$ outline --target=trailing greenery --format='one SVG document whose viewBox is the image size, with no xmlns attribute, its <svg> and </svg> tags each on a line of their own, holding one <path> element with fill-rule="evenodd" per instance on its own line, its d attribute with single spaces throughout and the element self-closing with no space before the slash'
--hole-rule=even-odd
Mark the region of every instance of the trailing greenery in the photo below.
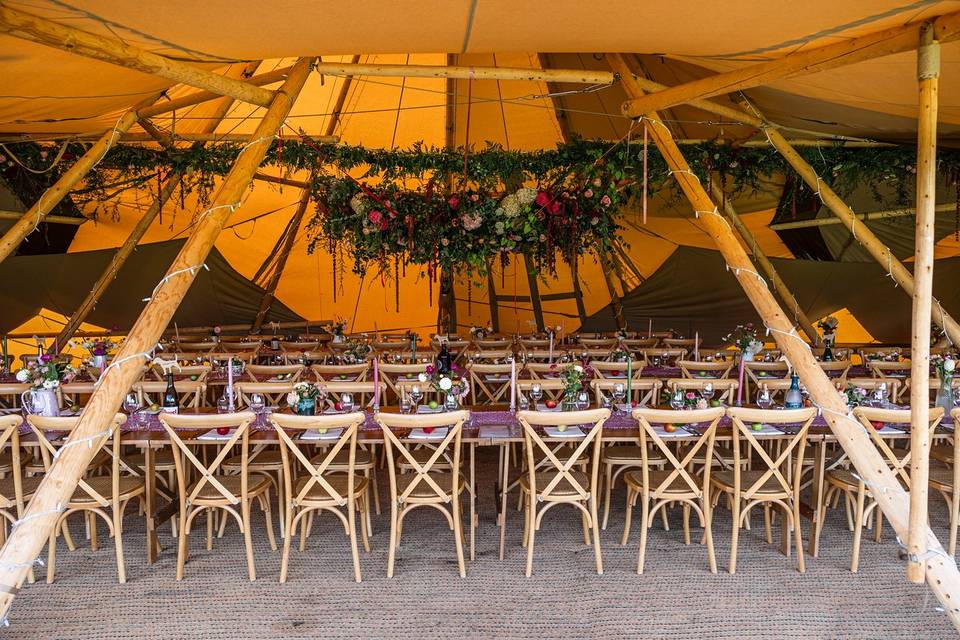
<svg viewBox="0 0 960 640">
<path fill-rule="evenodd" d="M 312 233 L 310 248 L 327 247 L 338 257 L 351 253 L 358 273 L 375 263 L 383 271 L 405 264 L 436 266 L 456 265 L 468 271 L 483 271 L 490 258 L 509 252 L 522 252 L 532 259 L 537 269 L 552 272 L 557 255 L 569 261 L 589 250 L 607 251 L 617 234 L 616 211 L 641 191 L 646 163 L 648 191 L 652 194 L 672 182 L 667 166 L 653 144 L 646 152 L 640 143 L 577 140 L 542 151 L 510 151 L 494 145 L 468 153 L 416 145 L 404 150 L 381 150 L 341 144 L 317 144 L 309 140 L 284 139 L 273 143 L 262 164 L 282 171 L 315 171 L 311 189 L 318 209 L 308 226 Z M 194 170 L 181 186 L 180 197 L 195 192 L 202 204 L 209 201 L 217 177 L 226 175 L 243 145 L 215 144 L 166 150 L 127 145 L 113 146 L 73 197 L 107 214 L 122 191 L 133 188 L 157 189 L 167 172 Z M 801 154 L 830 185 L 842 192 L 866 184 L 883 204 L 902 205 L 909 203 L 915 180 L 915 148 L 906 146 L 853 148 L 835 147 L 799 148 Z M 783 204 L 811 194 L 774 149 L 711 142 L 683 146 L 684 155 L 702 181 L 719 176 L 725 192 L 733 196 L 757 191 L 769 176 L 786 175 L 788 188 Z M 56 147 L 21 144 L 9 146 L 20 162 L 34 169 L 46 169 L 57 152 Z M 960 150 L 942 149 L 938 154 L 939 170 L 953 183 L 960 174 Z M 52 183 L 87 147 L 72 143 L 60 163 L 43 176 Z M 0 165 L 13 161 L 3 156 Z"/>
</svg>

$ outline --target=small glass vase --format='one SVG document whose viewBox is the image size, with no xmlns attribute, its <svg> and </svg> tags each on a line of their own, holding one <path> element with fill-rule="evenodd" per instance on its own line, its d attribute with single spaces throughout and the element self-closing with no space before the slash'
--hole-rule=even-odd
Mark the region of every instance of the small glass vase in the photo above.
<svg viewBox="0 0 960 640">
<path fill-rule="evenodd" d="M 936 397 L 934 403 L 934 407 L 942 407 L 944 410 L 944 415 L 948 416 L 954 407 L 953 400 L 952 377 L 948 377 L 941 380 L 940 387 L 937 391 Z"/>
<path fill-rule="evenodd" d="M 316 404 L 316 400 L 313 398 L 301 398 L 297 403 L 295 409 L 296 413 L 299 415 L 311 416 L 315 414 Z"/>
<path fill-rule="evenodd" d="M 562 399 L 561 404 L 561 411 L 567 412 L 576 410 L 576 398 L 574 394 L 570 393 L 565 393 Z"/>
</svg>

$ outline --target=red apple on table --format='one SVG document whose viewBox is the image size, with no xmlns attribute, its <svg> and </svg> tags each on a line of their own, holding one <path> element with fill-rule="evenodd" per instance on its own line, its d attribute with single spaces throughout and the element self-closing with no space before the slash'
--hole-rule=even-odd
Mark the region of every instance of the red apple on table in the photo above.
<svg viewBox="0 0 960 640">
<path fill-rule="evenodd" d="M 216 429 L 216 431 L 219 435 L 226 435 L 230 432 L 230 428 L 228 427 L 220 427 Z"/>
<path fill-rule="evenodd" d="M 631 403 L 630 402 L 632 408 L 636 408 L 638 405 L 638 401 L 636 400 L 632 400 Z"/>
<path fill-rule="evenodd" d="M 435 427 L 423 427 L 422 429 L 424 433 L 428 435 L 432 433 L 434 431 Z"/>
<path fill-rule="evenodd" d="M 871 425 L 877 430 L 883 429 L 885 425 L 883 422 L 875 421 L 871 421 Z"/>
<path fill-rule="evenodd" d="M 556 401 L 552 400 L 547 400 L 545 404 L 546 407 L 550 409 L 556 408 L 557 404 Z"/>
<path fill-rule="evenodd" d="M 334 409 L 337 411 L 341 411 L 343 410 L 341 402 L 335 402 L 334 405 Z"/>
<path fill-rule="evenodd" d="M 664 431 L 668 433 L 672 433 L 676 431 L 677 431 L 677 425 L 670 423 L 664 425 Z"/>
</svg>

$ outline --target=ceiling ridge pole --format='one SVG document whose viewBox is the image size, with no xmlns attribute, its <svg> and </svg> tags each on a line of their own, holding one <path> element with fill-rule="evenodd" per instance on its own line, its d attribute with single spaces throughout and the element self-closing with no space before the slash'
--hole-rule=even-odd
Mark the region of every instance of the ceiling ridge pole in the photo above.
<svg viewBox="0 0 960 640">
<path fill-rule="evenodd" d="M 138 319 L 112 363 L 105 370 L 71 434 L 71 442 L 89 442 L 91 446 L 64 447 L 43 479 L 23 516 L 11 532 L 0 552 L 0 619 L 6 618 L 14 598 L 62 514 L 62 505 L 67 503 L 84 471 L 109 434 L 104 431 L 114 418 L 124 396 L 150 359 L 160 338 L 214 246 L 216 240 L 235 209 L 239 207 L 255 172 L 288 115 L 310 72 L 313 58 L 301 58 L 282 87 L 278 91 L 251 139 L 240 153 L 216 193 L 209 208 L 203 214 L 164 277 L 156 286 Z"/>
<path fill-rule="evenodd" d="M 809 345 L 799 336 L 765 284 L 756 274 L 749 257 L 721 216 L 714 214 L 716 206 L 690 168 L 671 136 L 660 124 L 656 112 L 643 116 L 651 121 L 650 135 L 695 211 L 703 212 L 701 221 L 706 231 L 713 237 L 724 259 L 736 277 L 773 338 L 804 382 L 814 402 L 818 405 L 832 432 L 867 485 L 875 487 L 900 487 L 899 481 L 878 451 L 863 425 L 852 417 L 850 410 L 814 357 Z M 941 603 L 955 628 L 960 629 L 960 572 L 952 558 L 943 549 L 925 522 L 925 534 L 928 538 L 932 556 L 925 560 L 928 585 Z M 872 493 L 884 515 L 902 539 L 907 538 L 909 526 L 909 497 L 906 491 L 883 491 L 878 489 Z M 615 71 L 619 71 L 627 94 L 636 97 L 644 95 L 639 86 L 631 81 L 632 75 L 620 54 L 611 54 L 607 57 Z"/>
<path fill-rule="evenodd" d="M 123 244 L 119 247 L 102 273 L 51 345 L 50 352 L 66 349 L 69 341 L 88 316 L 115 278 L 126 261 L 130 257 L 158 214 L 185 177 L 193 173 L 193 169 L 189 168 L 183 173 L 173 171 L 167 176 L 165 184 L 149 208 L 140 218 Z M 232 98 L 220 98 L 220 102 L 203 130 L 213 133 L 235 102 Z M 239 68 L 240 74 L 253 73 L 261 62 L 256 61 Z M 140 125 L 150 132 L 152 124 L 141 118 Z M 161 139 L 161 144 L 168 148 L 172 146 Z M 202 142 L 194 146 L 203 147 Z"/>
<path fill-rule="evenodd" d="M 47 214 L 53 210 L 69 193 L 103 158 L 120 137 L 138 121 L 138 108 L 154 103 L 161 95 L 156 92 L 121 115 L 112 129 L 105 133 L 52 185 L 40 197 L 0 239 L 0 262 L 12 255 L 22 241 L 36 229 Z"/>
</svg>

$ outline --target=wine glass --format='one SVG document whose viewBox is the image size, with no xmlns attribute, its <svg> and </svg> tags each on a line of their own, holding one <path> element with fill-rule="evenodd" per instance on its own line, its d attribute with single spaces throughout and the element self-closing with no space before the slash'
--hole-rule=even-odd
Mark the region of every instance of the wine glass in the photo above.
<svg viewBox="0 0 960 640">
<path fill-rule="evenodd" d="M 673 395 L 671 396 L 670 405 L 673 410 L 678 410 L 682 409 L 685 403 L 683 391 L 681 389 L 677 389 Z"/>
<path fill-rule="evenodd" d="M 530 407 L 530 403 L 528 398 L 522 393 L 518 393 L 518 406 L 519 410 L 523 411 L 527 411 Z"/>
<path fill-rule="evenodd" d="M 954 407 L 960 407 L 960 387 L 959 387 L 954 390 L 953 399 L 953 403 Z"/>
<path fill-rule="evenodd" d="M 418 384 L 414 384 L 411 388 L 410 394 L 410 398 L 415 406 L 419 404 L 423 397 L 423 392 Z"/>
<path fill-rule="evenodd" d="M 226 392 L 219 397 L 217 401 L 217 407 L 218 413 L 230 413 L 230 402 Z"/>
<path fill-rule="evenodd" d="M 534 383 L 531 387 L 530 394 L 533 399 L 535 404 L 539 404 L 540 399 L 543 397 L 543 393 L 541 385 L 538 383 Z"/>
<path fill-rule="evenodd" d="M 703 386 L 701 393 L 702 397 L 706 400 L 708 404 L 713 398 L 715 394 L 715 390 L 713 385 L 710 381 Z"/>
<path fill-rule="evenodd" d="M 341 405 L 344 412 L 349 413 L 353 411 L 354 406 L 354 402 L 351 393 L 342 393 L 341 396 Z"/>
<path fill-rule="evenodd" d="M 768 389 L 764 388 L 758 392 L 757 399 L 757 406 L 761 409 L 769 409 L 772 405 L 772 399 Z"/>
<path fill-rule="evenodd" d="M 651 359 L 651 363 L 654 368 L 659 368 L 661 363 L 661 357 L 658 355 L 654 355 Z"/>
<path fill-rule="evenodd" d="M 625 401 L 625 393 L 626 395 L 625 387 L 623 383 L 616 383 L 613 388 L 612 394 L 616 404 L 615 408 L 619 410 L 620 405 L 622 405 Z"/>
<path fill-rule="evenodd" d="M 249 407 L 255 414 L 259 414 L 264 410 L 265 406 L 265 401 L 263 395 L 258 393 L 255 393 L 250 396 Z"/>
<path fill-rule="evenodd" d="M 130 422 L 139 423 L 139 417 L 138 412 L 140 408 L 140 403 L 139 399 L 135 393 L 128 393 L 124 399 L 123 406 L 130 418 Z"/>
<path fill-rule="evenodd" d="M 575 408 L 578 410 L 583 410 L 588 409 L 590 405 L 588 393 L 582 390 L 577 396 L 575 403 Z"/>
<path fill-rule="evenodd" d="M 411 398 L 405 394 L 401 396 L 399 404 L 400 412 L 403 414 L 408 414 L 412 412 L 413 404 Z"/>
</svg>

